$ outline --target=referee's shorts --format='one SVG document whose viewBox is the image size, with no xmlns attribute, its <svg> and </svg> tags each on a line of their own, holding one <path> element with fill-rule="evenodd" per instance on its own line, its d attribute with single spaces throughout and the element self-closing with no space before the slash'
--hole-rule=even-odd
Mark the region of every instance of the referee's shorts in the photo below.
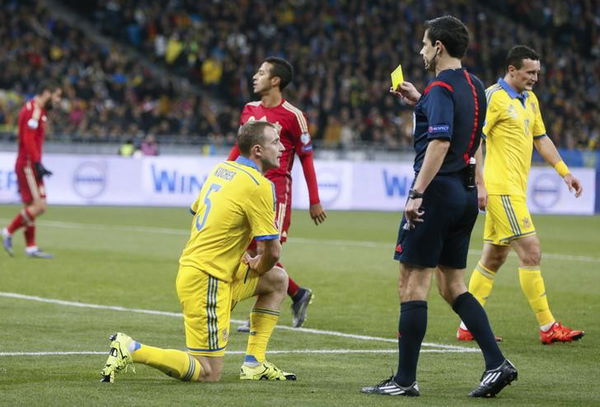
<svg viewBox="0 0 600 407">
<path fill-rule="evenodd" d="M 418 266 L 432 268 L 440 265 L 452 268 L 461 269 L 466 268 L 466 263 L 468 252 L 470 237 L 478 212 L 477 192 L 475 188 L 469 189 L 465 186 L 463 173 L 436 175 L 424 193 L 422 208 L 424 212 L 422 223 L 415 223 L 415 228 L 405 229 L 406 219 L 403 215 L 399 230 L 394 259 L 403 262 Z"/>
</svg>

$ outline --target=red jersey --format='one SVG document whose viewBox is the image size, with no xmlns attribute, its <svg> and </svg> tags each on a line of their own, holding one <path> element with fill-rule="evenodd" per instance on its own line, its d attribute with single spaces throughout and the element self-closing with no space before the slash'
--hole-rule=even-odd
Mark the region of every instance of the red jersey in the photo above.
<svg viewBox="0 0 600 407">
<path fill-rule="evenodd" d="M 240 117 L 240 126 L 250 121 L 255 120 L 266 121 L 276 125 L 279 131 L 280 138 L 285 149 L 280 160 L 280 167 L 266 172 L 265 176 L 277 185 L 277 181 L 284 177 L 291 181 L 291 173 L 294 161 L 294 154 L 298 155 L 302 164 L 309 192 L 310 205 L 319 203 L 317 183 L 312 160 L 313 152 L 312 140 L 308 130 L 307 116 L 300 110 L 284 99 L 280 104 L 271 108 L 267 108 L 259 101 L 250 102 L 245 105 Z M 236 144 L 229 155 L 228 160 L 235 160 L 240 154 Z"/>
<path fill-rule="evenodd" d="M 306 155 L 312 155 L 312 144 L 310 135 L 308 131 L 308 124 L 305 114 L 299 109 L 295 107 L 284 99 L 278 106 L 270 108 L 264 107 L 260 101 L 249 102 L 245 105 L 240 118 L 240 126 L 252 120 L 267 121 L 277 126 L 282 143 L 285 148 L 280 161 L 280 168 L 270 170 L 265 174 L 270 180 L 271 177 L 284 176 L 291 177 L 291 172 L 294 160 L 294 154 L 298 154 L 300 157 Z"/>
<path fill-rule="evenodd" d="M 42 148 L 45 136 L 45 130 L 48 118 L 46 110 L 36 105 L 33 99 L 26 103 L 19 113 L 18 122 L 18 133 L 19 145 L 16 166 L 21 167 L 41 161 Z"/>
</svg>

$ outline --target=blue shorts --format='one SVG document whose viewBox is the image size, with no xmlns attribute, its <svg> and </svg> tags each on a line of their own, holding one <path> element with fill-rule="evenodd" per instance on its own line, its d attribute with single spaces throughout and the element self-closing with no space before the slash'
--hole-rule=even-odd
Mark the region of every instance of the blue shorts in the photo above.
<svg viewBox="0 0 600 407">
<path fill-rule="evenodd" d="M 423 221 L 410 230 L 405 230 L 406 219 L 403 215 L 399 230 L 394 259 L 403 262 L 423 267 L 433 268 L 439 265 L 459 269 L 465 268 L 468 252 L 470 237 L 478 212 L 477 189 L 467 189 L 464 185 L 464 176 L 460 173 L 445 175 L 436 175 L 424 193 L 422 208 L 424 210 Z"/>
</svg>

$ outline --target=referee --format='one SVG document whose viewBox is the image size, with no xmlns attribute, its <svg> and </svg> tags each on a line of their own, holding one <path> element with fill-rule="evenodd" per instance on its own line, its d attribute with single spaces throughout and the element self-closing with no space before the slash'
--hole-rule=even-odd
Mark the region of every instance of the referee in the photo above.
<svg viewBox="0 0 600 407">
<path fill-rule="evenodd" d="M 496 342 L 485 312 L 477 300 L 468 292 L 464 282 L 464 274 L 471 231 L 477 218 L 478 206 L 474 157 L 480 142 L 486 109 L 485 91 L 481 81 L 462 67 L 461 60 L 467 50 L 469 35 L 466 26 L 459 20 L 449 15 L 426 21 L 421 54 L 426 69 L 436 75 L 421 95 L 410 82 L 404 82 L 391 91 L 415 108 L 414 146 L 416 154 L 414 164 L 416 178 L 410 191 L 401 223 L 394 258 L 400 261 L 399 291 L 401 306 L 398 333 L 399 360 L 396 374 L 376 385 L 362 388 L 363 393 L 406 396 L 419 396 L 416 372 L 419 354 L 427 323 L 427 295 L 435 272 L 440 293 L 467 326 L 482 350 L 485 361 L 485 369 L 479 386 L 468 395 L 475 397 L 492 397 L 517 378 L 517 370 L 503 355 Z"/>
</svg>

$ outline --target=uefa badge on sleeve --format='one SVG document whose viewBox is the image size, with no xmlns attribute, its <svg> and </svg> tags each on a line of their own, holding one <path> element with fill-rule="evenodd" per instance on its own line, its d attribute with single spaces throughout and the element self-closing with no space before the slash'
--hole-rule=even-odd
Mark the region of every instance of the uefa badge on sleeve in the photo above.
<svg viewBox="0 0 600 407">
<path fill-rule="evenodd" d="M 305 132 L 307 133 L 302 133 L 300 137 L 301 142 L 305 145 L 309 143 L 311 141 L 311 137 L 309 133 Z"/>
</svg>

